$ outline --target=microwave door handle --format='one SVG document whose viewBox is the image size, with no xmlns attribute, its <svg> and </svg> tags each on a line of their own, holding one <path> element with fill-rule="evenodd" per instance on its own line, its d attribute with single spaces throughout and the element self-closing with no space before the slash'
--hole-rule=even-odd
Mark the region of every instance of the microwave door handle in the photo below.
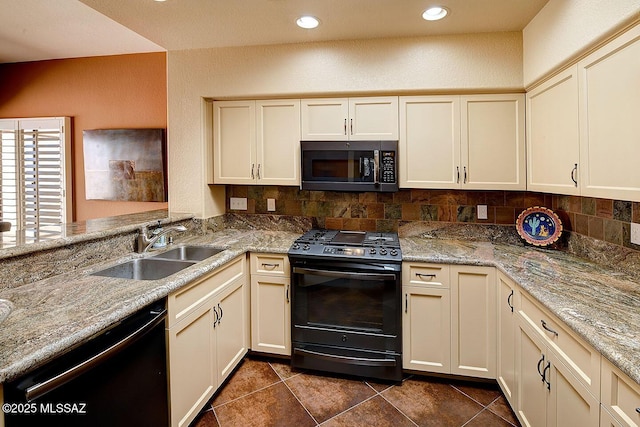
<svg viewBox="0 0 640 427">
<path fill-rule="evenodd" d="M 378 185 L 380 183 L 379 180 L 379 150 L 374 150 L 373 174 L 374 176 L 374 184 Z"/>
</svg>

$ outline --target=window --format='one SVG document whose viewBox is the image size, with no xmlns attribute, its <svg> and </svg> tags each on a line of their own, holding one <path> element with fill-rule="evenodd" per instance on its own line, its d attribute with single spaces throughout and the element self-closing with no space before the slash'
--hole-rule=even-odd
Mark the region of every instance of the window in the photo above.
<svg viewBox="0 0 640 427">
<path fill-rule="evenodd" d="M 60 232 L 60 224 L 71 221 L 71 203 L 70 122 L 70 118 L 35 118 L 33 119 L 0 119 L 0 219 L 12 222 L 12 229 L 27 230 L 30 237 L 36 237 L 40 233 L 46 234 L 48 230 Z"/>
</svg>

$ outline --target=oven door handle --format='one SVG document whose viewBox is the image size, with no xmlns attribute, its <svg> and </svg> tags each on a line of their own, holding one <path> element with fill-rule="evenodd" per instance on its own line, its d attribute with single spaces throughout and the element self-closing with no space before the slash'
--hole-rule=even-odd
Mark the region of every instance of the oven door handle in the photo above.
<svg viewBox="0 0 640 427">
<path fill-rule="evenodd" d="M 369 273 L 360 273 L 336 271 L 312 269 L 307 268 L 293 267 L 293 274 L 312 274 L 322 276 L 338 278 L 358 279 L 373 280 L 394 280 L 396 279 L 395 275 L 391 274 Z"/>
<path fill-rule="evenodd" d="M 367 366 L 390 367 L 396 367 L 396 359 L 376 359 L 356 357 L 343 356 L 327 354 L 303 349 L 295 348 L 294 350 L 294 354 L 298 354 L 304 356 L 310 356 L 339 363 L 354 365 L 361 365 L 366 364 Z"/>
</svg>

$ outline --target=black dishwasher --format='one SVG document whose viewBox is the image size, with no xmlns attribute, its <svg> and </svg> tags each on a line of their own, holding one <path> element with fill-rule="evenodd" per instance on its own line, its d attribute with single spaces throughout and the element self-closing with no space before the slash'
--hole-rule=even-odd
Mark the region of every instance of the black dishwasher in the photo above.
<svg viewBox="0 0 640 427">
<path fill-rule="evenodd" d="M 136 312 L 87 342 L 47 364 L 4 385 L 4 402 L 3 409 L 6 427 L 20 427 L 53 425 L 76 426 L 169 426 L 165 332 L 166 305 L 163 299 Z"/>
</svg>

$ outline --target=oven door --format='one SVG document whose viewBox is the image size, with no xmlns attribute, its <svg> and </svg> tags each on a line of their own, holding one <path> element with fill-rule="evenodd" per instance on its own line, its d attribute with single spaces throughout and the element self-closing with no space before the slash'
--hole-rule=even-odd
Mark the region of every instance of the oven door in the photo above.
<svg viewBox="0 0 640 427">
<path fill-rule="evenodd" d="M 293 267 L 292 320 L 293 329 L 292 336 L 294 342 L 328 345 L 377 351 L 401 352 L 400 327 L 401 316 L 400 309 L 401 289 L 399 272 L 387 271 L 364 272 L 345 263 L 334 262 L 332 266 L 313 267 L 311 262 L 304 267 Z"/>
</svg>

